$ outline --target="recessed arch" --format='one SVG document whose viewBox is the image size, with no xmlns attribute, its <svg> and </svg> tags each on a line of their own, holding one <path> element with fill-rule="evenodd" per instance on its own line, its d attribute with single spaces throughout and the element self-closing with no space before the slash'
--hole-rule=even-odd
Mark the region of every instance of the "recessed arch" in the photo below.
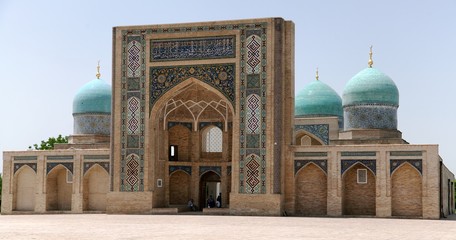
<svg viewBox="0 0 456 240">
<path fill-rule="evenodd" d="M 214 205 L 210 206 L 211 207 L 215 207 L 215 201 L 217 197 L 221 191 L 221 177 L 219 174 L 212 170 L 208 170 L 201 174 L 200 175 L 200 188 L 199 186 L 200 192 L 199 203 L 202 208 L 205 207 L 209 207 L 208 204 L 208 200 L 211 196 L 212 197 Z"/>
<path fill-rule="evenodd" d="M 342 176 L 342 195 L 343 215 L 369 215 L 376 216 L 376 178 L 373 172 L 361 162 L 357 162 L 346 170 Z M 367 169 L 366 183 L 358 183 L 358 178 L 357 174 L 359 169 Z"/>
<path fill-rule="evenodd" d="M 33 211 L 35 207 L 36 182 L 36 175 L 35 171 L 31 167 L 27 165 L 23 165 L 18 169 L 14 175 L 13 198 L 13 210 L 22 211 Z"/>
<path fill-rule="evenodd" d="M 311 162 L 308 163 L 297 172 L 295 178 L 295 213 L 298 215 L 314 216 L 321 215 L 327 215 L 327 176 L 325 172 L 316 163 Z"/>
<path fill-rule="evenodd" d="M 84 175 L 83 182 L 83 209 L 90 211 L 106 211 L 106 195 L 109 190 L 109 173 L 102 166 L 98 164 L 93 164 L 87 171 Z"/>
<path fill-rule="evenodd" d="M 46 180 L 46 206 L 47 210 L 71 210 L 72 194 L 73 186 L 72 182 L 69 182 L 68 175 L 72 172 L 63 165 L 59 164 L 49 171 Z"/>
<path fill-rule="evenodd" d="M 398 166 L 392 174 L 391 177 L 391 200 L 392 216 L 421 217 L 423 212 L 422 195 L 422 177 L 418 170 L 408 162 L 405 162 Z"/>
<path fill-rule="evenodd" d="M 186 172 L 182 170 L 176 170 L 176 171 L 170 174 L 169 181 L 169 205 L 186 205 L 190 198 L 191 187 L 191 176 Z"/>
</svg>

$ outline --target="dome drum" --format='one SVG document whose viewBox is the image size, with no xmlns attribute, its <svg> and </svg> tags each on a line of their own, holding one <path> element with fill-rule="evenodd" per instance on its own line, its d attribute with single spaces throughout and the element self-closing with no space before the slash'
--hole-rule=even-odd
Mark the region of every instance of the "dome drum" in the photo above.
<svg viewBox="0 0 456 240">
<path fill-rule="evenodd" d="M 93 134 L 110 135 L 111 129 L 111 117 L 110 113 L 104 114 L 103 112 L 98 114 L 73 114 L 74 122 L 74 128 L 73 130 L 74 134 Z"/>
<path fill-rule="evenodd" d="M 344 106 L 344 130 L 357 129 L 386 129 L 397 130 L 397 106 L 366 105 Z"/>
</svg>

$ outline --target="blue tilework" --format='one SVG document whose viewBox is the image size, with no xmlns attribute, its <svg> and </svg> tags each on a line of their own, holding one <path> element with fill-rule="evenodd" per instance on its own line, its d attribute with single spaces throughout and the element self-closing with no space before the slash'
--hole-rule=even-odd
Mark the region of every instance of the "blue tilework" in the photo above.
<svg viewBox="0 0 456 240">
<path fill-rule="evenodd" d="M 391 174 L 398 168 L 403 164 L 408 163 L 420 172 L 421 175 L 422 173 L 422 160 L 420 159 L 405 159 L 397 160 L 394 159 L 390 160 L 390 174 Z"/>
<path fill-rule="evenodd" d="M 397 129 L 397 107 L 393 106 L 369 105 L 360 105 L 354 106 L 344 107 L 344 130 L 355 129 Z"/>
<path fill-rule="evenodd" d="M 316 124 L 312 125 L 295 125 L 295 132 L 299 130 L 304 130 L 312 134 L 317 137 L 326 145 L 330 144 L 329 143 L 329 125 L 327 124 Z"/>
<path fill-rule="evenodd" d="M 300 169 L 304 167 L 310 163 L 313 163 L 320 167 L 326 174 L 327 172 L 327 160 L 295 160 L 294 163 L 294 172 L 295 176 L 296 174 Z"/>
<path fill-rule="evenodd" d="M 368 168 L 372 171 L 375 176 L 376 174 L 376 160 L 341 160 L 341 175 L 343 175 L 345 171 L 355 164 L 360 163 L 364 165 L 364 166 Z"/>
<path fill-rule="evenodd" d="M 207 172 L 212 171 L 219 175 L 221 178 L 221 167 L 219 166 L 200 166 L 199 169 L 199 175 L 200 177 Z"/>
</svg>

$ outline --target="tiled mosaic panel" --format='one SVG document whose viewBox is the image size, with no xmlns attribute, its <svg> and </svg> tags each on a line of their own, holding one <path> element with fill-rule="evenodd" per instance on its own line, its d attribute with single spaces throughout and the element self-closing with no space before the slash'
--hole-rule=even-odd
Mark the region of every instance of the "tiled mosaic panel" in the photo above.
<svg viewBox="0 0 456 240">
<path fill-rule="evenodd" d="M 187 128 L 191 131 L 193 131 L 192 124 L 192 122 L 168 122 L 168 129 L 169 129 L 175 126 L 180 125 L 181 125 Z"/>
<path fill-rule="evenodd" d="M 390 174 L 391 174 L 398 168 L 402 165 L 406 163 L 408 163 L 420 172 L 421 175 L 422 173 L 422 160 L 420 159 L 402 159 L 400 160 L 390 160 Z"/>
<path fill-rule="evenodd" d="M 97 134 L 110 135 L 111 127 L 111 118 L 110 114 L 79 114 L 74 116 L 74 134 Z"/>
<path fill-rule="evenodd" d="M 145 83 L 145 41 L 143 32 L 134 32 L 122 31 L 122 75 L 121 120 L 121 132 L 120 191 L 144 191 L 144 117 L 145 95 L 144 91 Z"/>
<path fill-rule="evenodd" d="M 159 67 L 150 67 L 150 105 L 149 109 L 151 110 L 157 100 L 176 85 L 191 77 L 195 78 L 213 87 L 219 91 L 235 106 L 235 64 L 214 64 L 210 65 L 201 65 L 181 66 Z"/>
<path fill-rule="evenodd" d="M 180 39 L 169 39 L 151 40 L 151 50 L 150 57 L 151 61 L 183 60 L 202 59 L 227 58 L 231 58 L 235 57 L 235 49 L 236 45 L 235 40 L 235 36 L 226 36 L 222 37 L 208 37 L 202 38 Z"/>
<path fill-rule="evenodd" d="M 345 171 L 349 169 L 352 166 L 358 163 L 360 163 L 372 171 L 375 176 L 376 174 L 376 160 L 341 160 L 341 175 L 343 175 Z"/>
<path fill-rule="evenodd" d="M 219 166 L 200 166 L 199 169 L 199 175 L 200 177 L 204 174 L 210 171 L 212 171 L 219 175 L 220 177 L 221 175 L 221 167 Z"/>
<path fill-rule="evenodd" d="M 53 163 L 49 163 L 48 161 L 46 168 L 47 169 L 46 174 L 50 174 L 49 173 L 51 170 L 59 165 L 61 165 L 65 167 L 67 169 L 73 174 L 73 163 L 71 162 L 65 162 Z"/>
<path fill-rule="evenodd" d="M 295 125 L 295 132 L 299 130 L 303 130 L 312 134 L 318 138 L 326 145 L 330 144 L 329 143 L 329 125 L 327 124 L 316 124 L 312 125 Z"/>
<path fill-rule="evenodd" d="M 354 106 L 344 107 L 344 129 L 348 130 L 349 129 L 397 129 L 397 107 L 393 106 L 367 105 L 360 106 Z"/>
<path fill-rule="evenodd" d="M 199 130 L 201 130 L 206 127 L 209 126 L 213 125 L 214 126 L 218 127 L 219 129 L 223 131 L 224 128 L 222 127 L 224 126 L 223 122 L 199 122 Z"/>
<path fill-rule="evenodd" d="M 294 174 L 296 175 L 297 172 L 302 168 L 306 166 L 311 163 L 313 163 L 319 167 L 326 173 L 327 173 L 327 160 L 295 160 L 294 163 Z"/>
<path fill-rule="evenodd" d="M 109 162 L 85 162 L 84 165 L 83 172 L 84 174 L 91 168 L 95 165 L 99 165 L 101 167 L 105 170 L 108 174 L 110 170 L 109 169 L 109 164 L 110 166 Z"/>
<path fill-rule="evenodd" d="M 240 113 L 240 168 L 239 172 L 240 188 L 240 193 L 266 193 L 266 137 L 265 133 L 266 127 L 266 75 L 266 24 L 262 24 L 262 28 L 259 28 L 261 25 L 254 29 L 246 29 L 241 31 L 241 60 Z"/>
<path fill-rule="evenodd" d="M 14 156 L 14 160 L 16 161 L 17 160 L 37 160 L 37 156 Z"/>
<path fill-rule="evenodd" d="M 15 173 L 24 166 L 28 166 L 33 170 L 34 170 L 36 174 L 37 170 L 37 164 L 35 163 L 14 163 L 14 173 Z"/>
</svg>

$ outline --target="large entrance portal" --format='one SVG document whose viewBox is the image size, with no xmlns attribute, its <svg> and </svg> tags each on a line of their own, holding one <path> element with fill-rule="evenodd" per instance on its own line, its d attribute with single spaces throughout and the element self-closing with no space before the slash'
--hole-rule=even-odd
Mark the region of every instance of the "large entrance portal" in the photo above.
<svg viewBox="0 0 456 240">
<path fill-rule="evenodd" d="M 200 185 L 200 201 L 199 206 L 202 208 L 213 207 L 217 207 L 216 201 L 217 197 L 221 192 L 221 180 L 219 175 L 211 171 L 209 171 L 201 176 Z M 209 201 L 208 201 L 211 197 L 214 202 L 214 206 L 210 206 L 208 205 Z"/>
</svg>

